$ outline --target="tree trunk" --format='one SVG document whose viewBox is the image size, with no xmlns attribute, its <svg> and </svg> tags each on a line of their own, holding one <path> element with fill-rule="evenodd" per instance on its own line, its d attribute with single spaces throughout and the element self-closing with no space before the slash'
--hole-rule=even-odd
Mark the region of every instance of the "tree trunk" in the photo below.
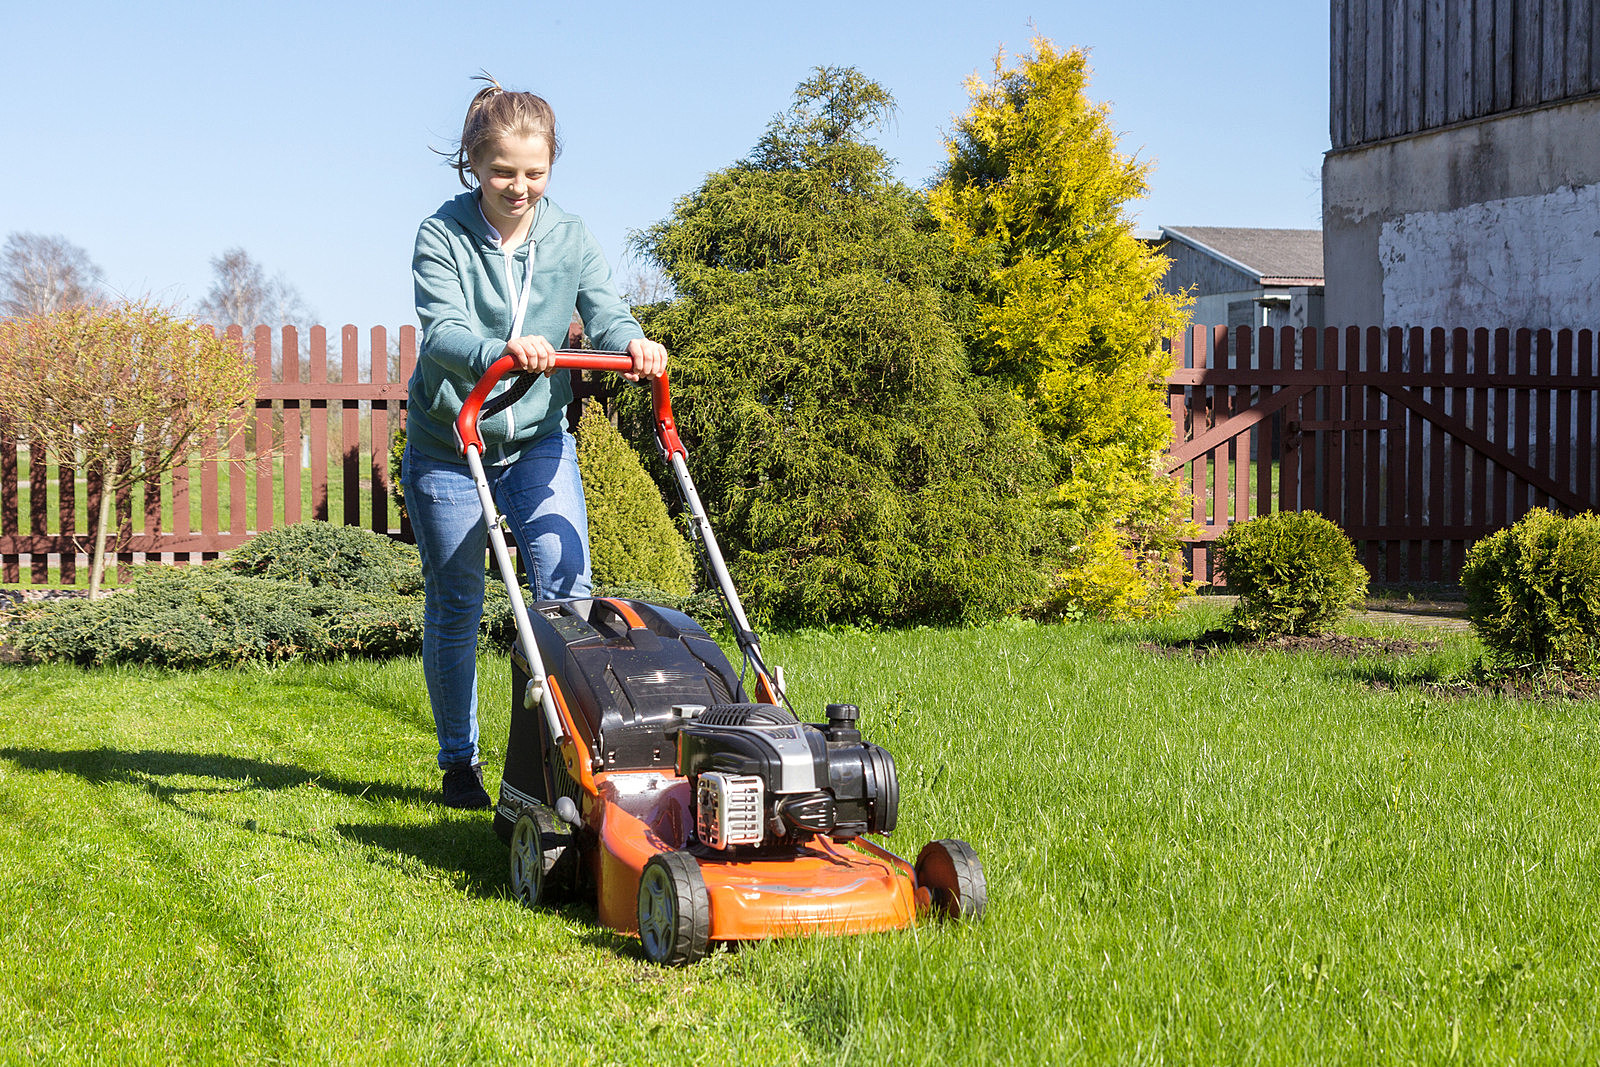
<svg viewBox="0 0 1600 1067">
<path fill-rule="evenodd" d="M 91 600 L 98 599 L 104 575 L 106 547 L 110 517 L 115 508 L 116 487 L 115 482 L 115 456 L 108 451 L 102 458 L 100 502 L 91 568 L 89 594 Z"/>
</svg>

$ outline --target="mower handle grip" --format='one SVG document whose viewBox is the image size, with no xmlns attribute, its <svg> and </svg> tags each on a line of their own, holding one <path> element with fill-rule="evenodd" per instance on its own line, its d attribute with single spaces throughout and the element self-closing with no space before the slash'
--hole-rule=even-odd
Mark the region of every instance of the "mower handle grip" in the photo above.
<svg viewBox="0 0 1600 1067">
<path fill-rule="evenodd" d="M 516 357 L 506 354 L 496 359 L 470 392 L 455 422 L 457 442 L 463 454 L 470 448 L 476 448 L 481 456 L 485 448 L 477 426 L 480 411 L 489 395 L 501 379 L 516 369 Z M 674 455 L 687 456 L 678 434 L 671 406 L 668 376 L 664 371 L 651 380 L 657 442 L 669 462 Z M 624 373 L 633 371 L 633 358 L 625 352 L 562 349 L 555 353 L 554 368 L 603 370 Z"/>
</svg>

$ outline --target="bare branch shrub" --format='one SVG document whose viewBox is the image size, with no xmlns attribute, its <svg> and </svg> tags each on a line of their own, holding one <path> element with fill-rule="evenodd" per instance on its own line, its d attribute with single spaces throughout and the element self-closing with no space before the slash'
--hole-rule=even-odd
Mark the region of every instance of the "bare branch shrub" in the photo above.
<svg viewBox="0 0 1600 1067">
<path fill-rule="evenodd" d="M 97 594 L 104 574 L 106 538 L 118 488 L 152 482 L 196 452 L 210 454 L 244 428 L 235 413 L 255 397 L 256 373 L 238 344 L 168 310 L 142 301 L 101 308 L 75 307 L 0 321 L 0 416 L 7 418 L 39 463 L 48 455 L 101 470 L 102 486 L 90 586 L 91 595 Z"/>
</svg>

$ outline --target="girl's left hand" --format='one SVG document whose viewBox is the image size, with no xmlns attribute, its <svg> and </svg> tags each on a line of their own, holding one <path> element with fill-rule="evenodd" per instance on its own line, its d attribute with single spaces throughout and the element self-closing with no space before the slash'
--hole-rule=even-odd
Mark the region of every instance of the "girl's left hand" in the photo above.
<svg viewBox="0 0 1600 1067">
<path fill-rule="evenodd" d="M 641 338 L 630 341 L 627 347 L 627 351 L 633 361 L 633 370 L 623 376 L 631 381 L 637 381 L 641 378 L 655 378 L 665 371 L 668 359 L 667 349 L 660 343 Z"/>
</svg>

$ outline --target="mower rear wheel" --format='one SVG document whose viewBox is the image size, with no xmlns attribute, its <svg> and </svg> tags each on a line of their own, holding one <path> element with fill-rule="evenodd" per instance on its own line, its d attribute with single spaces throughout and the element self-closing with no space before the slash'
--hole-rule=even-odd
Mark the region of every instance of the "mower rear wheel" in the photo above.
<svg viewBox="0 0 1600 1067">
<path fill-rule="evenodd" d="M 679 966 L 697 962 L 707 954 L 711 921 L 709 896 L 697 861 L 691 854 L 681 851 L 670 851 L 654 855 L 646 864 L 641 875 L 638 893 L 638 923 L 640 939 L 647 957 L 658 965 Z"/>
<path fill-rule="evenodd" d="M 914 866 L 917 886 L 930 890 L 933 909 L 944 917 L 955 920 L 977 921 L 983 916 L 987 903 L 986 881 L 981 864 L 971 846 L 960 839 L 942 839 L 930 842 L 921 850 Z"/>
<path fill-rule="evenodd" d="M 531 908 L 538 906 L 544 893 L 545 873 L 545 862 L 542 831 L 535 819 L 527 813 L 522 813 L 513 828 L 510 844 L 510 882 L 514 897 L 525 906 Z"/>
</svg>

